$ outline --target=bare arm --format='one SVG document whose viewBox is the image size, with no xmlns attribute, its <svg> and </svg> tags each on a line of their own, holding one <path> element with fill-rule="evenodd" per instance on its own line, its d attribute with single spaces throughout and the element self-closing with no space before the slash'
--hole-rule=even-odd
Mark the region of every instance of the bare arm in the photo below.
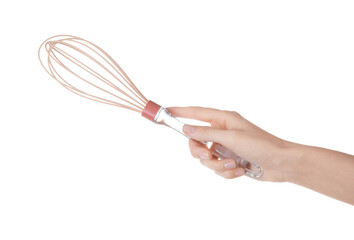
<svg viewBox="0 0 354 240">
<path fill-rule="evenodd" d="M 354 205 L 354 156 L 331 150 L 315 147 L 299 145 L 300 144 L 292 144 L 292 149 L 289 151 L 294 164 L 289 165 L 287 171 L 287 181 L 303 186 L 329 196 Z"/>
<path fill-rule="evenodd" d="M 354 205 L 354 156 L 326 149 L 302 145 L 283 140 L 270 134 L 256 126 L 235 112 L 223 111 L 215 109 L 196 107 L 191 107 L 181 108 L 169 108 L 170 112 L 177 117 L 189 118 L 209 122 L 212 127 L 193 126 L 185 125 L 184 132 L 195 140 L 202 141 L 208 141 L 222 144 L 241 157 L 262 166 L 264 173 L 260 180 L 266 181 L 281 182 L 285 181 L 294 183 L 316 191 L 331 197 Z M 219 175 L 228 179 L 238 177 L 244 175 L 244 170 L 238 167 L 233 159 L 227 159 L 219 160 L 211 154 L 211 151 L 204 145 L 196 141 L 192 140 L 189 142 L 191 153 L 195 158 L 199 158 L 202 164 L 213 170 Z"/>
</svg>

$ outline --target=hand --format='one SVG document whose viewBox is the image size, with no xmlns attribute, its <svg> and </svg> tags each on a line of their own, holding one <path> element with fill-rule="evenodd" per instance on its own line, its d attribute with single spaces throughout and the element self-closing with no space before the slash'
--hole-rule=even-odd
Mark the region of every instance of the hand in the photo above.
<svg viewBox="0 0 354 240">
<path fill-rule="evenodd" d="M 184 130 L 185 134 L 198 141 L 219 143 L 232 151 L 239 156 L 246 160 L 260 165 L 264 171 L 263 176 L 258 179 L 260 180 L 275 181 L 280 182 L 286 180 L 285 172 L 284 151 L 291 143 L 276 137 L 270 134 L 248 121 L 236 112 L 224 111 L 215 109 L 198 107 L 174 107 L 167 110 L 176 117 L 188 118 L 202 121 L 210 123 L 211 127 L 185 125 Z M 235 178 L 241 176 L 245 173 L 244 169 L 238 167 L 233 159 L 228 159 L 218 160 L 207 146 L 194 140 L 190 140 L 189 145 L 192 156 L 199 159 L 203 165 L 215 171 L 215 173 L 228 179 Z"/>
<path fill-rule="evenodd" d="M 219 143 L 247 161 L 255 163 L 262 167 L 264 171 L 263 176 L 257 179 L 262 180 L 280 182 L 286 181 L 294 183 L 316 191 L 329 196 L 354 205 L 354 156 L 347 154 L 327 149 L 303 145 L 290 142 L 280 139 L 261 129 L 245 119 L 238 113 L 207 108 L 195 107 L 175 107 L 167 109 L 175 116 L 178 117 L 194 119 L 210 123 L 211 127 L 185 125 L 184 130 L 185 134 L 198 141 Z M 189 143 L 192 155 L 196 158 L 200 158 L 201 163 L 225 178 L 235 178 L 244 174 L 244 170 L 235 165 L 234 159 L 227 159 L 219 160 L 212 155 L 212 151 L 205 145 L 191 139 Z"/>
</svg>

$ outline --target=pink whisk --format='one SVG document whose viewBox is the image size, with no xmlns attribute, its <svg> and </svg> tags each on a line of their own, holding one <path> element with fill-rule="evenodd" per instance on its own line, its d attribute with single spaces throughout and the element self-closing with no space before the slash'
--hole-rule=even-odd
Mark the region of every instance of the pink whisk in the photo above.
<svg viewBox="0 0 354 240">
<path fill-rule="evenodd" d="M 147 100 L 123 70 L 111 56 L 98 46 L 93 43 L 78 37 L 67 35 L 58 35 L 47 39 L 41 45 L 38 52 L 40 63 L 50 76 L 60 83 L 63 87 L 76 94 L 91 100 L 131 110 L 140 113 L 144 117 L 155 123 L 167 126 L 181 133 L 188 138 L 183 132 L 184 123 L 174 117 L 163 107 L 151 101 Z M 226 158 L 235 160 L 237 164 L 245 169 L 246 175 L 256 178 L 262 177 L 263 169 L 256 164 L 247 161 L 239 157 L 231 151 L 217 143 L 212 147 L 213 155 L 222 159 Z"/>
</svg>

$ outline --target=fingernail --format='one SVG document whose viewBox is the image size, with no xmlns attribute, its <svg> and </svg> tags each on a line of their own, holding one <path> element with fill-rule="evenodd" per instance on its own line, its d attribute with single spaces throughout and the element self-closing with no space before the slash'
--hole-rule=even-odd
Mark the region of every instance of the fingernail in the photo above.
<svg viewBox="0 0 354 240">
<path fill-rule="evenodd" d="M 199 154 L 199 157 L 202 159 L 211 159 L 209 157 L 209 153 L 205 152 L 203 152 Z"/>
<path fill-rule="evenodd" d="M 184 133 L 188 135 L 193 133 L 195 129 L 195 127 L 188 125 L 184 125 L 183 129 Z"/>
<path fill-rule="evenodd" d="M 228 161 L 230 162 L 226 162 L 224 165 L 225 168 L 228 169 L 232 169 L 236 167 L 236 165 L 234 161 Z"/>
<path fill-rule="evenodd" d="M 236 168 L 235 175 L 236 177 L 240 177 L 240 176 L 244 175 L 244 170 L 242 168 L 238 168 L 237 170 Z"/>
</svg>

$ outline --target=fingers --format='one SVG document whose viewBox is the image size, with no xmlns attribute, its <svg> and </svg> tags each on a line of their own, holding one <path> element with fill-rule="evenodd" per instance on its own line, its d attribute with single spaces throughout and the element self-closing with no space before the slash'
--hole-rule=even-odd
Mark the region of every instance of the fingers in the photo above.
<svg viewBox="0 0 354 240">
<path fill-rule="evenodd" d="M 234 170 L 230 170 L 222 172 L 216 172 L 218 171 L 214 172 L 218 175 L 223 177 L 227 179 L 231 179 L 239 177 L 244 175 L 245 173 L 244 169 L 242 168 L 237 168 Z"/>
<path fill-rule="evenodd" d="M 238 168 L 235 161 L 232 159 L 227 159 L 217 160 L 216 157 L 213 157 L 211 152 L 206 145 L 200 142 L 214 142 L 219 143 L 230 149 L 237 137 L 235 130 L 226 130 L 218 128 L 199 126 L 184 125 L 183 130 L 185 134 L 193 139 L 189 141 L 190 150 L 193 157 L 198 158 L 203 165 L 215 171 L 219 175 L 228 179 L 239 177 L 245 174 L 244 168 Z M 228 122 L 238 120 L 234 118 L 240 115 L 236 113 L 228 112 L 215 109 L 198 107 L 190 107 L 184 108 L 178 107 L 168 108 L 169 112 L 176 117 L 188 118 L 212 123 L 212 126 L 214 126 L 228 129 Z"/>
<path fill-rule="evenodd" d="M 212 155 L 210 151 L 206 145 L 200 142 L 194 140 L 190 140 L 189 143 L 190 150 L 191 154 L 194 158 L 205 159 L 211 159 Z"/>
<path fill-rule="evenodd" d="M 200 159 L 201 164 L 211 169 L 212 170 L 219 172 L 221 172 L 237 168 L 237 166 L 234 160 L 232 159 L 226 159 L 220 160 L 214 159 L 208 160 L 210 159 Z"/>
<path fill-rule="evenodd" d="M 193 119 L 207 122 L 211 122 L 213 120 L 214 116 L 220 114 L 221 110 L 214 109 L 210 108 L 196 107 L 172 107 L 167 109 L 169 112 L 176 117 L 179 117 Z"/>
<path fill-rule="evenodd" d="M 243 168 L 238 168 L 234 160 L 233 159 L 213 160 L 200 159 L 200 162 L 205 166 L 215 171 L 216 174 L 223 177 L 227 179 L 230 179 L 242 176 L 246 173 L 245 172 Z"/>
<path fill-rule="evenodd" d="M 215 109 L 211 108 L 195 107 L 172 107 L 167 109 L 169 112 L 176 117 L 179 117 L 193 119 L 202 121 L 207 122 L 217 122 L 223 119 L 229 118 L 231 116 L 231 112 Z"/>
<path fill-rule="evenodd" d="M 234 134 L 235 130 L 225 130 L 211 127 L 201 126 L 184 125 L 183 130 L 186 135 L 198 141 L 207 142 L 214 142 L 219 143 L 229 148 L 233 143 L 235 140 L 236 134 Z"/>
<path fill-rule="evenodd" d="M 178 117 L 193 119 L 210 123 L 214 127 L 225 129 L 239 129 L 254 128 L 255 126 L 245 119 L 237 112 L 220 110 L 216 109 L 199 107 L 171 107 L 167 109 L 173 116 Z"/>
<path fill-rule="evenodd" d="M 214 171 L 219 175 L 225 178 L 229 179 L 238 177 L 244 175 L 244 171 L 242 168 L 238 168 L 237 164 L 236 163 L 233 159 L 225 159 L 219 160 L 211 154 L 210 150 L 208 149 L 207 145 L 204 144 L 200 142 L 194 140 L 190 140 L 189 143 L 190 151 L 193 157 L 195 158 L 199 158 L 201 163 L 205 166 Z"/>
</svg>

